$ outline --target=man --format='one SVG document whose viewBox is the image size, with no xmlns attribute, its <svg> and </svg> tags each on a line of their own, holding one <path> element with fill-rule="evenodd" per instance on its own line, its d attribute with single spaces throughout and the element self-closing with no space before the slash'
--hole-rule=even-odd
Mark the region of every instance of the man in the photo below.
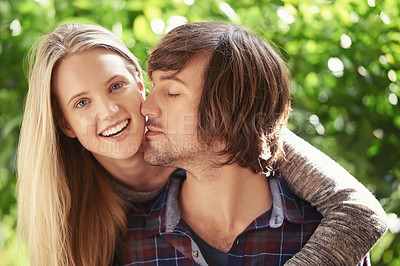
<svg viewBox="0 0 400 266">
<path fill-rule="evenodd" d="M 242 27 L 219 22 L 188 24 L 175 29 L 165 36 L 153 51 L 148 63 L 148 71 L 154 87 L 142 107 L 142 114 L 148 117 L 146 138 L 147 142 L 144 154 L 145 160 L 151 164 L 182 168 L 187 171 L 178 170 L 172 176 L 164 194 L 160 196 L 149 213 L 136 213 L 131 220 L 130 229 L 124 243 L 128 243 L 121 252 L 122 263 L 176 264 L 245 265 L 251 264 L 280 265 L 289 259 L 302 248 L 321 221 L 321 215 L 307 203 L 293 196 L 275 170 L 277 160 L 282 158 L 281 133 L 286 124 L 290 106 L 289 77 L 284 63 L 268 44 L 252 35 Z"/>
</svg>

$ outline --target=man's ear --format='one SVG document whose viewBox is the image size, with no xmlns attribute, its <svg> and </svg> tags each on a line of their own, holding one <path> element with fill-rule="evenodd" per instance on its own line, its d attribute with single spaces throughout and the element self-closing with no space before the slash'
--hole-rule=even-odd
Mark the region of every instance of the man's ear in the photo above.
<svg viewBox="0 0 400 266">
<path fill-rule="evenodd" d="M 67 121 L 63 118 L 58 122 L 58 125 L 63 133 L 67 136 L 71 138 L 75 138 L 77 137 L 75 133 L 70 126 Z"/>
</svg>

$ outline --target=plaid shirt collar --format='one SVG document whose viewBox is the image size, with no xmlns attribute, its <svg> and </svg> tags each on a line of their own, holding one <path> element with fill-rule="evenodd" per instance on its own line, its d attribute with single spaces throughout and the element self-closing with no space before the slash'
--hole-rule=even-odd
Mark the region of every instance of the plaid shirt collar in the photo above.
<svg viewBox="0 0 400 266">
<path fill-rule="evenodd" d="M 182 182 L 186 177 L 186 171 L 182 169 L 177 169 L 170 177 L 167 184 L 166 191 L 156 201 L 148 215 L 146 227 L 146 235 L 149 237 L 159 234 L 166 233 L 172 233 L 181 221 L 181 213 L 178 202 L 178 195 L 180 186 Z M 255 219 L 245 230 L 246 231 L 264 228 L 268 227 L 275 228 L 282 226 L 284 219 L 292 223 L 305 224 L 306 222 L 292 194 L 283 181 L 279 178 L 273 177 L 269 177 L 270 188 L 273 200 L 272 209 Z M 182 220 L 183 225 L 187 224 Z"/>
</svg>

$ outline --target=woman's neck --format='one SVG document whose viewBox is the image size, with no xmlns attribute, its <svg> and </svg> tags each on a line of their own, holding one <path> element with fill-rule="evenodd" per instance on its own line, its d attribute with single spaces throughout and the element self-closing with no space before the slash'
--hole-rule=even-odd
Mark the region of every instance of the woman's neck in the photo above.
<svg viewBox="0 0 400 266">
<path fill-rule="evenodd" d="M 114 159 L 96 158 L 103 167 L 112 175 L 119 181 L 124 184 L 127 188 L 140 192 L 146 192 L 156 190 L 162 186 L 168 179 L 169 175 L 175 170 L 175 168 L 171 168 L 156 166 L 152 166 L 147 164 L 144 160 L 141 152 L 137 152 L 133 157 L 125 159 Z"/>
</svg>

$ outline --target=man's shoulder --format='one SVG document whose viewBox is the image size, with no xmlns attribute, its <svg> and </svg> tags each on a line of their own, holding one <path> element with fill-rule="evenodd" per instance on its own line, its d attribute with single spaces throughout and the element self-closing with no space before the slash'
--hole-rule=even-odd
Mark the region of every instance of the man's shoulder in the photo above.
<svg viewBox="0 0 400 266">
<path fill-rule="evenodd" d="M 315 222 L 319 223 L 322 218 L 322 216 L 315 207 L 310 204 L 309 202 L 302 199 L 295 195 L 289 188 L 281 174 L 277 173 L 271 178 L 270 182 L 271 186 L 271 190 L 273 189 L 272 182 L 276 182 L 277 186 L 277 191 L 273 192 L 277 197 L 278 193 L 282 202 L 283 212 L 286 220 L 291 221 L 298 222 L 304 219 L 301 223 Z"/>
</svg>

